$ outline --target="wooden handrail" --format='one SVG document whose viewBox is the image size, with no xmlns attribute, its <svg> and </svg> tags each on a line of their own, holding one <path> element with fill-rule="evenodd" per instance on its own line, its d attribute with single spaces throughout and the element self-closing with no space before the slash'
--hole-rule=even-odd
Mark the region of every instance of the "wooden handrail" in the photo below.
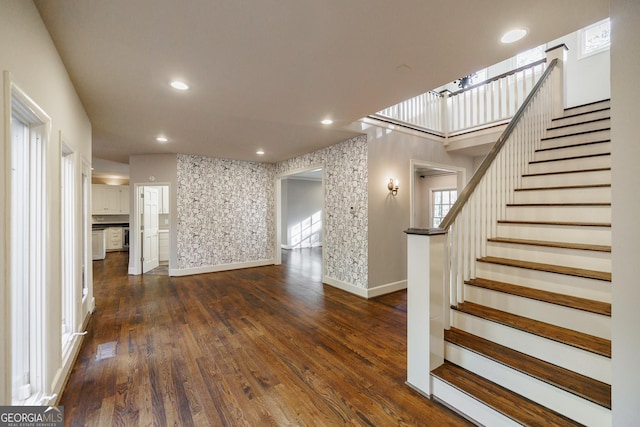
<svg viewBox="0 0 640 427">
<path fill-rule="evenodd" d="M 513 117 L 506 129 L 498 139 L 477 170 L 467 185 L 463 190 L 449 212 L 442 221 L 439 228 L 448 229 L 454 221 L 472 194 L 484 175 L 499 153 L 533 99 L 557 64 L 558 60 L 553 59 L 529 94 Z"/>
</svg>

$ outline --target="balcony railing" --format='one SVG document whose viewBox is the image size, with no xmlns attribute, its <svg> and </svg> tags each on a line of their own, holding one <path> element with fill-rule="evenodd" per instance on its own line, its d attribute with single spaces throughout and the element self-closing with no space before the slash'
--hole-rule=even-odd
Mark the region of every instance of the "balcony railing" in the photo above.
<svg viewBox="0 0 640 427">
<path fill-rule="evenodd" d="M 431 91 L 409 99 L 380 111 L 370 117 L 417 129 L 440 136 L 447 137 L 508 122 L 520 107 L 545 70 L 546 58 L 525 66 L 508 72 L 467 88 L 454 92 L 445 91 L 441 93 Z"/>
</svg>

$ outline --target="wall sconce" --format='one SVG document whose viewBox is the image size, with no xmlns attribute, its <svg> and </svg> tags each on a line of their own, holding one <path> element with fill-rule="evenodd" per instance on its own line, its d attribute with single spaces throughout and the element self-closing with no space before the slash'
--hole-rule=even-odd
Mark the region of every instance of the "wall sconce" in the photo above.
<svg viewBox="0 0 640 427">
<path fill-rule="evenodd" d="M 398 180 L 396 179 L 390 178 L 389 182 L 387 186 L 388 189 L 393 196 L 396 196 L 398 192 L 399 187 L 398 184 Z"/>
</svg>

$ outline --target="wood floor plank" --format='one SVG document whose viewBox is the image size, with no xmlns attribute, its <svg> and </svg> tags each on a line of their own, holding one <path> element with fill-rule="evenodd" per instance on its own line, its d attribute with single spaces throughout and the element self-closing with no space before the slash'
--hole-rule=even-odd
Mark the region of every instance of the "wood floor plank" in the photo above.
<svg viewBox="0 0 640 427">
<path fill-rule="evenodd" d="M 284 262 L 282 265 L 174 278 L 160 275 L 128 276 L 126 264 L 129 256 L 117 252 L 108 254 L 105 261 L 94 261 L 94 290 L 96 305 L 80 353 L 61 398 L 68 424 L 74 426 L 97 425 L 103 416 L 123 425 L 204 425 L 217 426 L 298 425 L 303 426 L 328 425 L 472 425 L 439 403 L 428 400 L 406 386 L 406 291 L 366 300 L 321 283 L 318 274 L 310 278 L 311 266 L 321 272 L 319 257 L 309 266 Z M 119 351 L 114 358 L 97 361 L 95 355 L 97 344 L 117 340 Z M 111 409 L 106 399 L 113 399 L 114 405 Z"/>
<path fill-rule="evenodd" d="M 536 335 L 584 350 L 610 358 L 611 356 L 611 341 L 609 340 L 550 324 L 538 321 L 470 302 L 465 302 L 451 308 L 466 313 L 527 332 Z"/>
<path fill-rule="evenodd" d="M 609 409 L 611 409 L 611 386 L 607 384 L 557 366 L 461 330 L 456 328 L 445 330 L 445 340 L 449 342 L 477 353 L 546 383 L 550 384 Z"/>
</svg>

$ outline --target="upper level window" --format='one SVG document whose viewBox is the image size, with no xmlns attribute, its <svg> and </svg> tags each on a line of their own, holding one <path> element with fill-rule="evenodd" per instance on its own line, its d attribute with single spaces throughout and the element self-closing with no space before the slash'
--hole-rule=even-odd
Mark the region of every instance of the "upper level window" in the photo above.
<svg viewBox="0 0 640 427">
<path fill-rule="evenodd" d="M 521 53 L 517 54 L 516 59 L 516 68 L 519 68 L 537 61 L 541 59 L 545 58 L 545 45 L 540 45 L 540 46 L 530 49 Z"/>
<path fill-rule="evenodd" d="M 582 58 L 609 49 L 610 45 L 610 20 L 608 18 L 597 23 L 591 25 L 579 31 L 579 57 Z"/>
</svg>

